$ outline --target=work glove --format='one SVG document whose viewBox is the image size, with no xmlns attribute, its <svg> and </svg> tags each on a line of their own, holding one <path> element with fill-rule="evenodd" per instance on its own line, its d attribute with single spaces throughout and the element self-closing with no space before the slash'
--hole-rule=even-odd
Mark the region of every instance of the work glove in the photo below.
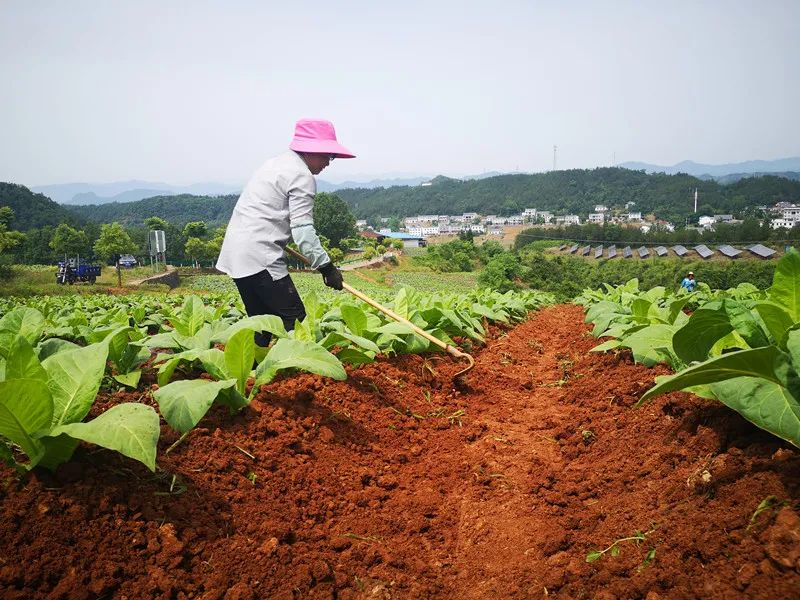
<svg viewBox="0 0 800 600">
<path fill-rule="evenodd" d="M 322 274 L 325 285 L 336 290 L 343 290 L 343 280 L 341 272 L 330 262 L 321 266 L 318 270 Z"/>
</svg>

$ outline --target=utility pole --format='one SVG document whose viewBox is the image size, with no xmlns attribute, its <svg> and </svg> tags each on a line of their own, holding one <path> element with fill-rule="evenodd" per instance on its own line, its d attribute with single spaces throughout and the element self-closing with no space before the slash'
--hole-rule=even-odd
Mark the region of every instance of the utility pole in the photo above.
<svg viewBox="0 0 800 600">
<path fill-rule="evenodd" d="M 553 171 L 557 171 L 557 147 L 555 144 L 553 147 Z"/>
<path fill-rule="evenodd" d="M 697 208 L 698 194 L 698 190 L 699 189 L 695 188 L 694 195 L 694 213 L 697 213 Z"/>
</svg>

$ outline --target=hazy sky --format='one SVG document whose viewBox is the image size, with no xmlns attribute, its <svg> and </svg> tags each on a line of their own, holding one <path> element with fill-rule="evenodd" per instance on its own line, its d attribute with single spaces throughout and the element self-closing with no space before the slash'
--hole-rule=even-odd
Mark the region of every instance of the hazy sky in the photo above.
<svg viewBox="0 0 800 600">
<path fill-rule="evenodd" d="M 800 155 L 800 1 L 504 1 L 302 2 L 242 1 L 0 0 L 0 180 L 32 185 L 80 181 L 101 182 L 142 179 L 180 184 L 204 181 L 243 182 L 264 159 L 285 149 L 298 117 L 323 117 L 334 121 L 340 141 L 358 155 L 358 159 L 337 161 L 320 176 L 330 181 L 390 174 L 473 174 L 491 170 L 543 171 L 552 167 L 553 145 L 558 145 L 558 168 L 591 167 L 632 160 L 671 165 L 683 159 L 719 163 Z"/>
</svg>

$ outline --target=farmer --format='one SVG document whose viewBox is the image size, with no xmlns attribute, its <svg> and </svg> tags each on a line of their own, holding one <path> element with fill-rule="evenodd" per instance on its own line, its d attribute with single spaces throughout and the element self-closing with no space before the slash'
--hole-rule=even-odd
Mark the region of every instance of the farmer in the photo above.
<svg viewBox="0 0 800 600">
<path fill-rule="evenodd" d="M 685 289 L 689 292 L 694 292 L 696 285 L 694 274 L 691 270 L 681 282 L 681 288 Z"/>
<path fill-rule="evenodd" d="M 322 246 L 313 224 L 313 207 L 316 190 L 314 175 L 318 175 L 335 158 L 355 158 L 351 152 L 338 143 L 333 125 L 330 121 L 316 119 L 302 119 L 295 124 L 294 136 L 287 152 L 266 161 L 252 176 L 237 201 L 227 228 L 216 267 L 233 278 L 249 316 L 271 314 L 281 318 L 287 331 L 292 329 L 296 320 L 304 320 L 305 309 L 284 262 L 284 248 L 292 238 L 301 252 L 321 274 L 326 285 L 337 290 L 342 290 L 342 276 Z M 265 347 L 270 343 L 270 333 L 256 334 L 256 344 Z"/>
</svg>

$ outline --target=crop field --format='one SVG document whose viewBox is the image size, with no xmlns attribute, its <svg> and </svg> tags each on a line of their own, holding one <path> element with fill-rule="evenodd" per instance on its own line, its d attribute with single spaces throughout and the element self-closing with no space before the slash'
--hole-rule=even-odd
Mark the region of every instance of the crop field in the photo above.
<svg viewBox="0 0 800 600">
<path fill-rule="evenodd" d="M 471 274 L 382 273 L 346 274 L 344 278 L 432 335 L 475 356 L 475 369 L 457 376 L 465 366 L 423 338 L 349 296 L 322 288 L 319 275 L 293 274 L 309 316 L 289 333 L 275 316 L 247 317 L 227 277 L 192 277 L 185 293 L 80 294 L 0 298 L 0 588 L 3 598 L 735 598 L 800 598 L 800 337 L 800 253 L 782 256 L 769 290 L 750 285 L 677 294 L 664 288 L 640 289 L 638 281 L 586 291 L 572 304 L 555 305 L 551 295 L 534 291 L 500 293 L 477 288 Z M 272 334 L 268 349 L 253 343 L 255 332 Z"/>
</svg>

